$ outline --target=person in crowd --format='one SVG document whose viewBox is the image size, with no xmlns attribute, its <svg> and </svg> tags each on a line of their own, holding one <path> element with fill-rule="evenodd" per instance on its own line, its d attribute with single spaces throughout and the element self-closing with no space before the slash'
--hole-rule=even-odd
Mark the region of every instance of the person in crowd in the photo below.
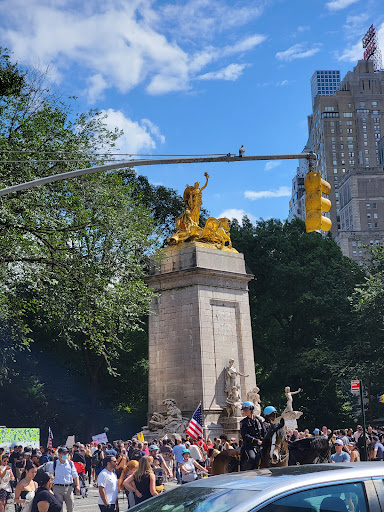
<svg viewBox="0 0 384 512">
<path fill-rule="evenodd" d="M 32 504 L 38 485 L 34 480 L 37 473 L 37 469 L 36 465 L 31 462 L 27 462 L 25 470 L 21 476 L 21 479 L 16 486 L 15 491 L 14 502 L 17 504 L 23 505 L 22 512 L 31 512 Z"/>
<path fill-rule="evenodd" d="M 108 443 L 107 446 L 107 448 L 105 452 L 105 455 L 110 456 L 117 457 L 117 452 L 113 446 L 111 445 L 113 444 Z"/>
<path fill-rule="evenodd" d="M 190 442 L 186 442 L 185 445 L 186 449 L 190 450 L 191 458 L 195 459 L 193 460 L 201 461 L 203 460 L 203 456 L 200 449 L 199 449 L 198 445 L 194 444 L 194 442 L 192 439 Z M 225 445 L 226 444 L 228 443 L 228 450 L 229 448 L 229 443 L 226 441 Z"/>
<path fill-rule="evenodd" d="M 139 462 L 139 466 L 135 473 L 127 478 L 124 482 L 125 488 L 133 492 L 135 497 L 135 505 L 148 499 L 152 496 L 156 496 L 158 493 L 156 490 L 156 478 L 152 468 L 152 464 L 153 460 L 151 456 L 143 456 Z"/>
<path fill-rule="evenodd" d="M 46 472 L 41 475 L 40 483 L 33 500 L 31 512 L 62 512 L 62 502 L 54 494 L 52 490 L 53 480 L 53 475 L 47 472 Z"/>
<path fill-rule="evenodd" d="M 220 453 L 219 450 L 214 449 L 212 448 L 208 448 L 208 451 L 207 458 L 205 461 L 205 468 L 208 473 L 209 476 L 213 475 L 212 474 L 212 464 L 214 460 L 215 457 Z"/>
<path fill-rule="evenodd" d="M 353 441 L 351 441 L 349 445 L 350 453 L 350 461 L 353 462 L 360 462 L 360 455 L 359 451 L 356 446 L 356 443 Z"/>
<path fill-rule="evenodd" d="M 80 463 L 85 465 L 86 463 L 84 451 L 83 453 L 81 452 L 82 446 L 80 443 L 76 443 L 73 447 L 72 461 L 75 462 Z"/>
<path fill-rule="evenodd" d="M 190 457 L 190 450 L 186 448 L 182 453 L 183 457 L 183 461 L 180 465 L 181 475 L 181 482 L 182 484 L 186 483 L 191 482 L 197 479 L 196 469 L 198 469 L 207 475 L 206 469 L 199 464 L 196 460 Z"/>
<path fill-rule="evenodd" d="M 133 491 L 126 489 L 124 485 L 124 481 L 135 473 L 139 466 L 139 462 L 135 460 L 132 460 L 127 463 L 127 465 L 120 476 L 118 484 L 118 488 L 119 492 L 124 490 L 127 497 L 128 504 L 128 508 L 135 506 L 135 499 Z"/>
<path fill-rule="evenodd" d="M 173 447 L 172 452 L 175 458 L 176 466 L 175 468 L 176 476 L 178 483 L 181 483 L 181 476 L 179 468 L 179 466 L 183 461 L 182 451 L 186 448 L 184 443 L 183 445 L 181 438 L 176 438 L 176 445 Z"/>
<path fill-rule="evenodd" d="M 89 445 L 86 445 L 86 447 L 81 449 L 81 454 L 83 454 L 85 458 L 85 474 L 87 475 L 88 479 L 88 483 L 91 484 L 92 480 L 92 456 Z"/>
<path fill-rule="evenodd" d="M 121 449 L 120 446 L 117 450 L 118 454 L 116 458 L 117 459 L 116 472 L 117 478 L 119 479 L 121 474 L 125 468 L 127 464 L 127 457 L 125 451 L 125 449 Z"/>
<path fill-rule="evenodd" d="M 347 452 L 343 450 L 344 445 L 342 440 L 340 439 L 336 439 L 335 444 L 335 453 L 331 455 L 331 462 L 335 463 L 346 462 L 350 462 L 350 456 Z"/>
<path fill-rule="evenodd" d="M 99 474 L 97 482 L 99 493 L 98 504 L 101 512 L 113 511 L 118 509 L 117 503 L 118 493 L 118 480 L 114 471 L 116 467 L 117 463 L 116 457 L 112 455 L 107 455 L 104 460 L 105 467 Z"/>
<path fill-rule="evenodd" d="M 143 450 L 145 453 L 145 455 L 149 455 L 150 454 L 149 451 L 149 447 L 148 442 L 144 442 L 143 445 Z"/>
<path fill-rule="evenodd" d="M 68 512 L 73 512 L 74 505 L 73 492 L 75 485 L 75 490 L 78 494 L 80 491 L 79 478 L 75 467 L 73 461 L 69 460 L 69 452 L 66 446 L 61 446 L 57 451 L 59 458 L 52 462 L 46 463 L 46 469 L 54 475 L 53 486 L 52 488 L 55 495 L 60 501 L 64 501 Z"/>
<path fill-rule="evenodd" d="M 11 498 L 12 494 L 12 490 L 11 483 L 9 483 L 15 479 L 11 467 L 8 465 L 10 461 L 8 455 L 4 454 L 2 457 L 0 464 L 0 512 L 5 512 L 6 504 L 7 506 L 7 501 Z"/>
<path fill-rule="evenodd" d="M 40 449 L 41 455 L 39 459 L 39 464 L 40 466 L 52 460 L 51 451 L 51 450 L 47 448 L 41 447 Z"/>
<path fill-rule="evenodd" d="M 158 462 L 158 467 L 162 468 L 163 471 L 164 469 L 164 475 L 168 476 L 169 479 L 172 478 L 172 473 L 168 468 L 163 457 L 159 452 L 160 449 L 158 445 L 152 444 L 149 448 L 149 452 L 154 461 Z"/>
<path fill-rule="evenodd" d="M 197 439 L 197 443 L 200 448 L 204 454 L 206 454 L 208 449 L 207 445 L 204 440 L 200 435 Z"/>
<path fill-rule="evenodd" d="M 23 452 L 23 445 L 18 445 L 20 446 L 16 446 L 10 456 L 9 460 L 12 466 L 13 473 L 16 479 L 19 480 L 24 469 L 24 464 L 25 464 Z"/>
<path fill-rule="evenodd" d="M 171 478 L 176 478 L 176 470 L 174 462 L 174 456 L 172 452 L 172 448 L 169 440 L 163 440 L 163 442 L 161 446 L 160 447 L 160 454 L 163 458 L 166 465 L 167 469 L 170 473 L 172 475 Z"/>
<path fill-rule="evenodd" d="M 97 477 L 100 472 L 101 472 L 102 468 L 102 464 L 104 457 L 104 453 L 102 449 L 102 445 L 98 443 L 97 447 L 92 456 L 91 464 L 92 466 L 92 478 L 94 485 L 94 487 L 97 487 Z"/>
<path fill-rule="evenodd" d="M 370 460 L 381 461 L 383 460 L 384 447 L 382 443 L 380 441 L 378 436 L 374 435 L 372 437 L 372 443 L 373 447 L 370 453 Z"/>
</svg>

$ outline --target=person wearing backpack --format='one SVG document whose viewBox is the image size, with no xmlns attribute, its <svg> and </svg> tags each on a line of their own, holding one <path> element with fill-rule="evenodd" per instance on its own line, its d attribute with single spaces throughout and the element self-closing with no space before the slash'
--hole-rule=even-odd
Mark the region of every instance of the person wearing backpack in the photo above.
<svg viewBox="0 0 384 512">
<path fill-rule="evenodd" d="M 53 486 L 53 493 L 57 498 L 66 504 L 67 512 L 73 512 L 74 504 L 73 491 L 75 486 L 75 491 L 79 493 L 80 492 L 79 477 L 73 462 L 69 459 L 68 450 L 64 445 L 57 450 L 58 458 L 54 462 L 50 462 L 45 465 L 46 470 L 54 475 Z"/>
</svg>

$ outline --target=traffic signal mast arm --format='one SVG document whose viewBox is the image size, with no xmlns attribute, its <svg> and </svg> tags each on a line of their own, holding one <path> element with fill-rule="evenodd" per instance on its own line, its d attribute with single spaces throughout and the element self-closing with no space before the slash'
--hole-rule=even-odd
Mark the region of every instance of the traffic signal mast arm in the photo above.
<svg viewBox="0 0 384 512">
<path fill-rule="evenodd" d="M 187 163 L 232 162 L 239 162 L 259 160 L 280 160 L 305 159 L 315 163 L 317 158 L 315 153 L 310 153 L 275 155 L 255 155 L 238 157 L 230 154 L 223 156 L 195 157 L 189 158 L 146 159 L 138 160 L 133 159 L 126 162 L 121 162 L 72 171 L 65 173 L 53 175 L 5 188 L 0 189 L 0 197 L 12 193 L 17 192 L 46 184 L 69 179 L 83 175 L 130 167 L 134 167 L 146 165 L 167 165 L 172 164 Z"/>
</svg>

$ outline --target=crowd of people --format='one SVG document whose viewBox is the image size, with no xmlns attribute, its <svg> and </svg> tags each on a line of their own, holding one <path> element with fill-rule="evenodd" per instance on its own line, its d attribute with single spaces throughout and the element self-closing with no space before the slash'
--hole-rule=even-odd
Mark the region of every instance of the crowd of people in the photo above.
<svg viewBox="0 0 384 512">
<path fill-rule="evenodd" d="M 84 445 L 78 442 L 70 449 L 64 446 L 53 449 L 44 448 L 36 449 L 20 446 L 16 446 L 12 451 L 0 447 L 0 512 L 4 512 L 7 501 L 13 494 L 16 512 L 60 512 L 65 502 L 67 512 L 74 512 L 74 493 L 79 493 L 93 484 L 99 491 L 98 504 L 101 512 L 118 510 L 118 492 L 125 492 L 130 507 L 162 492 L 166 481 L 182 484 L 210 475 L 214 459 L 222 450 L 243 449 L 247 446 L 247 434 L 243 427 L 242 438 L 239 442 L 234 438 L 228 439 L 226 434 L 212 440 L 199 438 L 195 440 L 187 436 L 176 438 L 174 442 L 169 439 L 161 439 L 150 442 L 140 442 L 136 439 L 99 444 L 91 443 Z M 331 462 L 336 462 L 368 460 L 383 460 L 384 450 L 384 427 L 374 428 L 369 425 L 364 439 L 362 426 L 358 425 L 356 429 L 348 428 L 331 431 L 327 426 L 311 431 L 287 430 L 287 437 L 291 442 L 308 437 L 327 436 L 332 446 Z M 253 422 L 253 416 L 247 413 L 245 408 L 243 426 Z M 265 414 L 267 423 L 271 418 Z"/>
</svg>

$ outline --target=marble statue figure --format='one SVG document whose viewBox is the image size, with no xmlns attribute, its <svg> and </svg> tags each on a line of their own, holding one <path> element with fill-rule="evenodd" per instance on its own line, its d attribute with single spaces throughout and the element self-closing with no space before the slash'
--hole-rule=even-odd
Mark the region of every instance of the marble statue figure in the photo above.
<svg viewBox="0 0 384 512">
<path fill-rule="evenodd" d="M 234 360 L 230 358 L 228 365 L 225 369 L 225 387 L 224 391 L 228 396 L 231 392 L 233 387 L 238 387 L 238 381 L 237 377 L 239 376 L 248 377 L 248 375 L 246 375 L 237 370 L 234 366 Z"/>
<path fill-rule="evenodd" d="M 232 386 L 232 388 L 226 399 L 226 403 L 227 415 L 229 417 L 240 417 L 241 415 L 241 397 L 237 386 Z"/>
</svg>

